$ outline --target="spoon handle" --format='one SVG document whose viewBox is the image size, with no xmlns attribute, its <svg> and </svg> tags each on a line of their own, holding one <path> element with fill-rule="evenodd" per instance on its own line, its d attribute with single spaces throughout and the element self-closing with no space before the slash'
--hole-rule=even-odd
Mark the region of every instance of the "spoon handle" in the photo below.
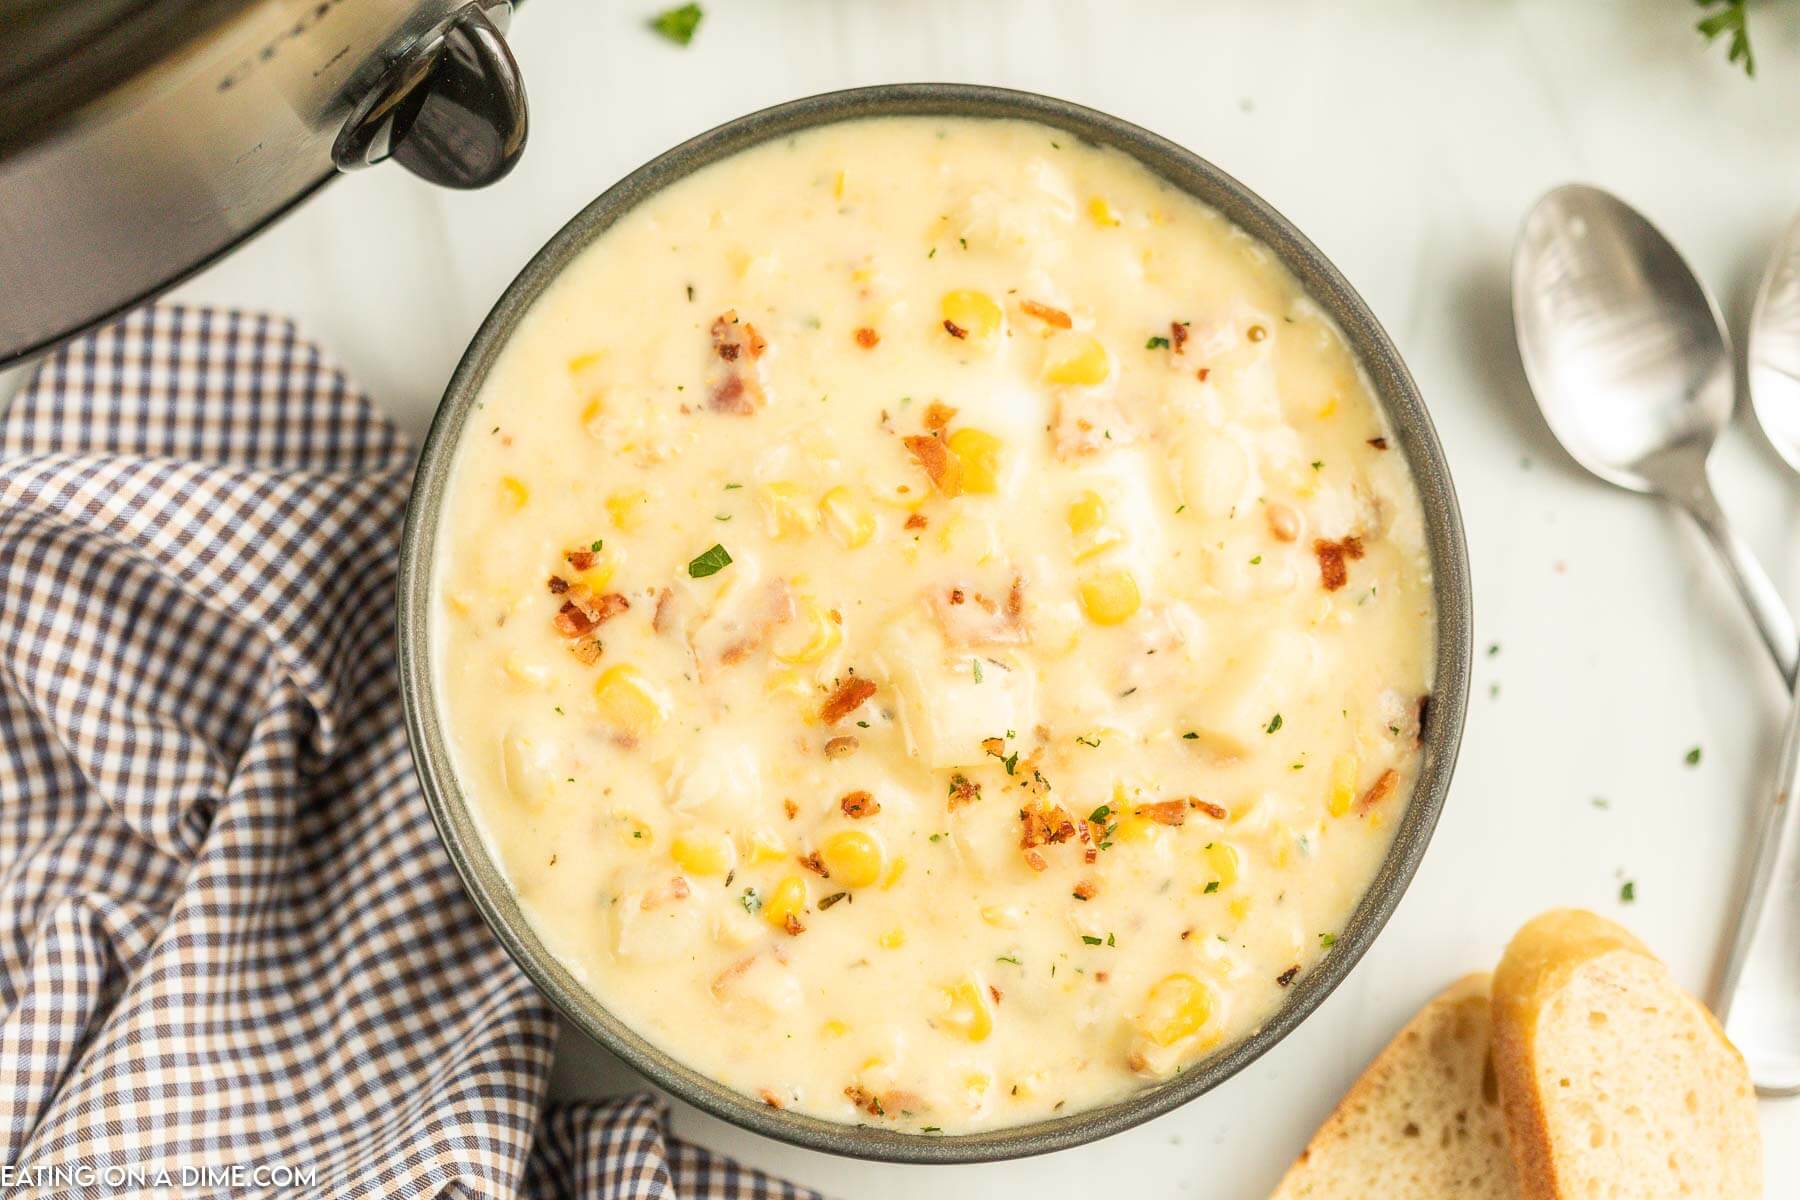
<svg viewBox="0 0 1800 1200">
<path fill-rule="evenodd" d="M 1727 1034 L 1746 1059 L 1753 1082 L 1764 1096 L 1800 1095 L 1800 953 L 1800 807 L 1795 794 L 1800 785 L 1800 702 L 1795 703 L 1784 732 L 1773 789 L 1755 853 L 1754 865 L 1744 889 L 1714 1007 Z"/>
<path fill-rule="evenodd" d="M 1778 590 L 1742 539 L 1731 529 L 1703 470 L 1694 471 L 1674 498 L 1689 512 L 1720 554 L 1789 690 L 1793 689 L 1800 664 L 1800 635 Z"/>
</svg>

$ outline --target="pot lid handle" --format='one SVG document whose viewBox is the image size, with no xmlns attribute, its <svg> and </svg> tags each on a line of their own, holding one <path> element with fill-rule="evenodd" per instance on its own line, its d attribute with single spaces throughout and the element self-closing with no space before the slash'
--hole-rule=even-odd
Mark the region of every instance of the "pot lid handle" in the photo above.
<svg viewBox="0 0 1800 1200">
<path fill-rule="evenodd" d="M 510 171 L 525 146 L 527 131 L 527 103 L 519 71 L 501 32 L 511 14 L 510 2 L 477 1 L 461 9 L 448 22 L 418 41 L 388 68 L 374 88 L 356 105 L 333 146 L 333 159 L 340 170 L 353 170 L 393 158 L 423 180 L 451 188 L 472 189 L 496 182 Z"/>
</svg>

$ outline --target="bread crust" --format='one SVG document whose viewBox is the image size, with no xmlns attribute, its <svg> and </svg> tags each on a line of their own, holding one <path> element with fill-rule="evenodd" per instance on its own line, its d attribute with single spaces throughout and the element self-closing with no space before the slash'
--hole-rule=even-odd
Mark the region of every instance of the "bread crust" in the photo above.
<svg viewBox="0 0 1800 1200">
<path fill-rule="evenodd" d="M 1495 972 L 1491 995 L 1493 1018 L 1493 1059 L 1512 1156 L 1519 1182 L 1521 1200 L 1577 1200 L 1559 1181 L 1550 1122 L 1537 1081 L 1537 1038 L 1544 1009 L 1580 970 L 1610 955 L 1627 954 L 1658 961 L 1643 943 L 1617 924 L 1583 910 L 1563 909 L 1547 912 L 1527 923 L 1514 937 Z M 1743 1060 L 1709 1012 L 1694 1004 L 1718 1043 L 1741 1064 Z"/>
</svg>

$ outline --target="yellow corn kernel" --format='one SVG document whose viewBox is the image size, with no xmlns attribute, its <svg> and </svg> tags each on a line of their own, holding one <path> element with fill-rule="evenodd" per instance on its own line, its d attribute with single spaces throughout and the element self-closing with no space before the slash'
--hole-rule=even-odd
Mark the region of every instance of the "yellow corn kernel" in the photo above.
<svg viewBox="0 0 1800 1200">
<path fill-rule="evenodd" d="M 779 836 L 766 830 L 758 830 L 750 835 L 747 843 L 746 856 L 751 865 L 760 865 L 764 863 L 785 860 L 788 856 L 787 846 Z"/>
<path fill-rule="evenodd" d="M 827 492 L 820 501 L 820 509 L 830 530 L 846 549 L 856 549 L 867 543 L 875 533 L 875 521 L 873 515 L 854 495 L 848 487 L 840 485 Z"/>
<path fill-rule="evenodd" d="M 897 927 L 882 934 L 879 939 L 880 946 L 887 949 L 896 949 L 903 945 L 905 941 L 904 931 Z"/>
<path fill-rule="evenodd" d="M 984 988 L 975 979 L 965 979 L 952 987 L 944 989 L 948 1007 L 942 1018 L 942 1025 L 950 1031 L 972 1042 L 984 1041 L 991 1033 L 993 1026 L 993 1012 Z"/>
<path fill-rule="evenodd" d="M 610 723 L 632 734 L 648 732 L 668 717 L 670 706 L 667 697 L 636 668 L 626 664 L 620 664 L 604 671 L 595 683 L 595 695 L 602 717 Z"/>
<path fill-rule="evenodd" d="M 902 856 L 897 856 L 892 862 L 888 869 L 887 873 L 881 884 L 882 890 L 890 890 L 897 884 L 904 874 L 907 866 L 907 860 Z"/>
<path fill-rule="evenodd" d="M 706 876 L 724 875 L 734 867 L 736 855 L 734 847 L 729 837 L 697 831 L 686 831 L 676 835 L 672 842 L 670 853 L 675 863 L 690 874 Z"/>
<path fill-rule="evenodd" d="M 1236 848 L 1227 842 L 1215 841 L 1207 846 L 1204 852 L 1208 864 L 1221 887 L 1227 887 L 1235 883 L 1239 875 L 1240 856 Z"/>
<path fill-rule="evenodd" d="M 1089 619 L 1098 625 L 1116 625 L 1130 618 L 1141 606 L 1141 596 L 1136 580 L 1128 570 L 1118 569 L 1094 573 L 1084 579 L 1079 586 L 1079 594 L 1082 607 Z"/>
<path fill-rule="evenodd" d="M 1091 490 L 1084 490 L 1070 505 L 1067 512 L 1067 522 L 1071 533 L 1078 536 L 1091 533 L 1103 526 L 1107 513 L 1104 499 L 1097 493 Z"/>
<path fill-rule="evenodd" d="M 1121 223 L 1119 215 L 1107 199 L 1096 195 L 1088 201 L 1087 211 L 1090 218 L 1096 225 L 1104 227 L 1116 227 Z"/>
<path fill-rule="evenodd" d="M 1284 822 L 1276 821 L 1271 825 L 1269 842 L 1273 847 L 1272 862 L 1277 869 L 1284 869 L 1288 866 L 1292 856 L 1291 851 L 1295 841 L 1294 830 Z"/>
<path fill-rule="evenodd" d="M 868 887 L 881 878 L 884 863 L 881 846 L 874 836 L 861 830 L 843 830 L 828 837 L 819 850 L 832 879 L 852 888 Z"/>
<path fill-rule="evenodd" d="M 845 194 L 846 184 L 846 172 L 841 169 L 835 175 L 833 187 L 833 194 L 835 199 L 841 200 Z"/>
<path fill-rule="evenodd" d="M 1355 790 L 1358 768 L 1357 759 L 1352 755 L 1342 755 L 1334 759 L 1330 775 L 1330 789 L 1327 802 L 1328 812 L 1333 816 L 1343 816 L 1348 812 L 1355 797 Z"/>
<path fill-rule="evenodd" d="M 779 661 L 790 664 L 814 663 L 822 659 L 840 644 L 842 639 L 841 626 L 831 619 L 815 600 L 804 596 L 798 603 L 801 617 L 799 625 L 806 638 L 804 642 L 796 645 L 791 642 L 778 641 L 773 648 L 774 655 Z"/>
<path fill-rule="evenodd" d="M 615 492 L 606 497 L 604 503 L 615 527 L 624 532 L 630 532 L 638 526 L 647 497 L 641 489 Z"/>
<path fill-rule="evenodd" d="M 972 1098 L 978 1098 L 985 1095 L 993 1085 L 993 1077 L 989 1074 L 977 1072 L 966 1076 L 964 1082 L 965 1088 L 970 1094 Z"/>
<path fill-rule="evenodd" d="M 1058 334 L 1047 343 L 1042 370 L 1042 378 L 1049 383 L 1084 386 L 1096 385 L 1105 381 L 1111 373 L 1111 362 L 1105 346 L 1093 335 L 1083 332 L 1064 332 Z"/>
<path fill-rule="evenodd" d="M 1317 410 L 1316 415 L 1319 419 L 1327 419 L 1334 415 L 1337 410 L 1340 398 L 1334 393 L 1329 395 Z"/>
<path fill-rule="evenodd" d="M 840 1020 L 834 1019 L 829 1019 L 822 1024 L 820 1031 L 823 1036 L 829 1038 L 839 1038 L 849 1032 L 849 1026 Z"/>
<path fill-rule="evenodd" d="M 997 335 L 1002 328 L 1003 314 L 1001 306 L 983 291 L 960 289 L 945 293 L 939 303 L 942 319 L 960 330 L 968 340 L 984 341 Z"/>
<path fill-rule="evenodd" d="M 959 460 L 961 490 L 966 493 L 993 493 L 997 491 L 1000 466 L 1001 439 L 990 433 L 976 428 L 959 428 L 950 434 L 947 443 L 948 450 Z"/>
<path fill-rule="evenodd" d="M 764 512 L 766 528 L 769 536 L 778 538 L 790 535 L 802 536 L 817 531 L 820 519 L 816 509 L 808 500 L 801 486 L 792 482 L 780 481 L 764 485 L 759 490 L 759 499 Z"/>
<path fill-rule="evenodd" d="M 1113 841 L 1121 843 L 1146 843 L 1154 841 L 1160 836 L 1161 826 L 1156 822 L 1145 817 L 1132 814 L 1121 817 L 1112 837 Z"/>
<path fill-rule="evenodd" d="M 1246 896 L 1240 896 L 1233 899 L 1228 905 L 1228 912 L 1236 921 L 1243 921 L 1247 916 L 1251 907 L 1251 899 Z"/>
<path fill-rule="evenodd" d="M 1159 1046 L 1169 1046 L 1199 1032 L 1211 1017 L 1211 994 L 1201 981 L 1186 973 L 1176 973 L 1165 977 L 1152 987 L 1147 997 L 1145 1007 L 1136 1022 L 1140 1032 Z"/>
<path fill-rule="evenodd" d="M 502 501 L 505 506 L 515 511 L 524 507 L 529 499 L 529 487 L 514 476 L 504 476 L 498 481 Z"/>
<path fill-rule="evenodd" d="M 580 422 L 589 432 L 598 435 L 599 431 L 595 427 L 595 423 L 603 413 L 604 406 L 601 398 L 597 395 L 589 398 L 584 405 L 580 415 Z"/>
<path fill-rule="evenodd" d="M 1022 916 L 1021 911 L 1014 905 L 990 905 L 982 907 L 980 914 L 984 922 L 997 928 L 1015 929 L 1019 926 Z"/>
<path fill-rule="evenodd" d="M 779 696 L 783 695 L 804 699 L 812 698 L 815 691 L 813 683 L 799 670 L 786 669 L 771 672 L 765 682 L 764 689 L 767 694 Z"/>
<path fill-rule="evenodd" d="M 592 565 L 585 570 L 572 574 L 570 581 L 580 583 L 595 591 L 602 591 L 611 582 L 619 566 L 619 557 L 609 546 L 594 554 Z"/>
<path fill-rule="evenodd" d="M 572 375 L 584 372 L 600 363 L 605 356 L 604 351 L 595 350 L 574 356 L 568 361 L 568 369 Z"/>
<path fill-rule="evenodd" d="M 764 919 L 778 928 L 785 927 L 790 916 L 796 919 L 805 911 L 808 900 L 807 886 L 804 879 L 796 875 L 791 875 L 781 880 L 766 900 L 762 910 Z"/>
</svg>

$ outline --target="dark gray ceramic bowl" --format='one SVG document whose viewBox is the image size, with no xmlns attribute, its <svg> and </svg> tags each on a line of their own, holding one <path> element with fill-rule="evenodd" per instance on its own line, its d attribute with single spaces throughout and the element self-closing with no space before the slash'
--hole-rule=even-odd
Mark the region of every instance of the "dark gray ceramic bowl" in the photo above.
<svg viewBox="0 0 1800 1200">
<path fill-rule="evenodd" d="M 406 523 L 399 583 L 398 638 L 406 716 L 415 761 L 443 840 L 479 909 L 518 963 L 567 1018 L 665 1090 L 734 1124 L 801 1146 L 871 1159 L 947 1163 L 1019 1157 L 1071 1147 L 1130 1128 L 1208 1091 L 1252 1063 L 1316 1008 L 1362 956 L 1397 905 L 1418 866 L 1445 800 L 1464 722 L 1470 655 L 1471 606 L 1464 534 L 1446 462 L 1419 392 L 1386 333 L 1335 267 L 1278 213 L 1237 181 L 1178 145 L 1116 118 L 1052 98 L 982 86 L 921 84 L 872 87 L 809 97 L 739 118 L 694 138 L 630 174 L 573 218 L 534 258 L 500 298 L 456 369 L 422 450 Z M 489 856 L 452 767 L 431 666 L 431 577 L 436 538 L 454 454 L 486 376 L 521 317 L 565 266 L 635 204 L 702 167 L 764 141 L 848 119 L 904 115 L 1029 119 L 1125 152 L 1176 186 L 1207 203 L 1268 246 L 1339 325 L 1365 366 L 1411 470 L 1424 508 L 1437 607 L 1437 676 L 1418 782 L 1381 869 L 1327 956 L 1292 986 L 1286 1004 L 1254 1035 L 1222 1049 L 1171 1080 L 1107 1106 L 1025 1126 L 959 1136 L 938 1136 L 838 1124 L 766 1106 L 677 1062 L 613 1016 L 546 949 L 523 915 L 502 873 Z"/>
</svg>

